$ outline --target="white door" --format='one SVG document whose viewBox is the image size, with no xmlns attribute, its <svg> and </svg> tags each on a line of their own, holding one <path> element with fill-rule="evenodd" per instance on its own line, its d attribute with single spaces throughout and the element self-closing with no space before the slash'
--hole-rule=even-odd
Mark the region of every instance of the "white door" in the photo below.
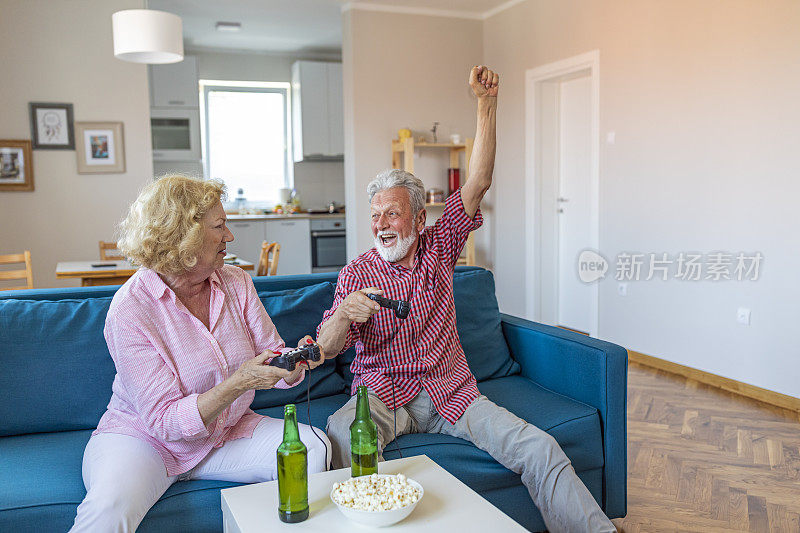
<svg viewBox="0 0 800 533">
<path fill-rule="evenodd" d="M 588 75 L 560 83 L 559 100 L 559 176 L 557 205 L 558 209 L 558 325 L 589 333 L 591 329 L 593 299 L 590 286 L 580 281 L 577 269 L 577 259 L 581 250 L 591 247 L 591 208 L 590 183 L 591 161 L 591 79 Z"/>
</svg>

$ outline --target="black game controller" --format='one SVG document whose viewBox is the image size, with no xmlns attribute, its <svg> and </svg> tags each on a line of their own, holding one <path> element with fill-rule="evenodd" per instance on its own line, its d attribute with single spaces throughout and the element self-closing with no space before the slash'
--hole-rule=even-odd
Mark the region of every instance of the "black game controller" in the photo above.
<svg viewBox="0 0 800 533">
<path fill-rule="evenodd" d="M 289 371 L 293 371 L 297 363 L 310 360 L 317 362 L 321 359 L 321 352 L 318 344 L 308 344 L 302 347 L 273 358 L 268 365 L 285 369 Z"/>
<path fill-rule="evenodd" d="M 394 300 L 380 296 L 376 294 L 367 294 L 368 297 L 377 303 L 382 307 L 393 310 L 396 316 L 401 319 L 406 319 L 409 315 L 411 306 L 409 301 L 401 300 Z"/>
</svg>

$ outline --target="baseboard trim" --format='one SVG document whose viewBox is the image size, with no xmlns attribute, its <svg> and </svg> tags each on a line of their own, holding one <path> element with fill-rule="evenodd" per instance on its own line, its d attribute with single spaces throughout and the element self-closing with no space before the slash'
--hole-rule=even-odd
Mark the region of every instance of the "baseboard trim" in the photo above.
<svg viewBox="0 0 800 533">
<path fill-rule="evenodd" d="M 682 376 L 721 389 L 775 406 L 795 411 L 800 412 L 800 399 L 714 374 L 630 350 L 628 350 L 628 357 L 629 361 Z"/>
</svg>

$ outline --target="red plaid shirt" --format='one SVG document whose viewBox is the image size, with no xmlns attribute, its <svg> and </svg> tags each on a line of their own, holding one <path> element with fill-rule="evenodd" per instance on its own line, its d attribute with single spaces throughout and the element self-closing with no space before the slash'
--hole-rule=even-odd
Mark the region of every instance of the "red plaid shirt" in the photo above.
<svg viewBox="0 0 800 533">
<path fill-rule="evenodd" d="M 382 308 L 364 324 L 351 324 L 342 352 L 355 345 L 357 353 L 350 370 L 355 374 L 351 395 L 359 385 L 366 385 L 388 406 L 395 408 L 410 402 L 423 387 L 430 396 L 439 414 L 452 423 L 459 419 L 468 406 L 479 394 L 475 379 L 468 366 L 456 329 L 456 316 L 453 295 L 453 273 L 455 264 L 470 232 L 482 226 L 482 216 L 479 209 L 472 221 L 464 211 L 460 190 L 447 198 L 443 215 L 435 224 L 422 230 L 412 269 L 385 261 L 374 248 L 362 254 L 342 269 L 338 277 L 337 288 L 332 308 L 324 313 L 322 323 L 329 319 L 345 297 L 354 291 L 373 286 L 382 289 L 385 297 L 411 301 L 411 310 L 407 319 L 398 319 L 392 310 Z M 394 407 L 392 400 L 392 386 L 389 371 L 394 379 Z"/>
</svg>

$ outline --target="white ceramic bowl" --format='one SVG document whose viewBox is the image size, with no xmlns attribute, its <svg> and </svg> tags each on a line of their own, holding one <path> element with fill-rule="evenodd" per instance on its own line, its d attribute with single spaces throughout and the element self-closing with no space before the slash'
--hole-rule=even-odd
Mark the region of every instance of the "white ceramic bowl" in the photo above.
<svg viewBox="0 0 800 533">
<path fill-rule="evenodd" d="M 333 494 L 333 487 L 330 494 L 331 499 L 337 506 L 344 516 L 353 521 L 362 524 L 374 527 L 383 527 L 392 525 L 406 518 L 414 509 L 424 495 L 424 491 L 421 485 L 408 477 L 406 481 L 419 491 L 420 495 L 416 502 L 396 510 L 380 511 L 373 511 L 357 510 L 340 504 L 334 499 Z M 387 477 L 387 474 L 379 474 L 378 477 Z"/>
</svg>

